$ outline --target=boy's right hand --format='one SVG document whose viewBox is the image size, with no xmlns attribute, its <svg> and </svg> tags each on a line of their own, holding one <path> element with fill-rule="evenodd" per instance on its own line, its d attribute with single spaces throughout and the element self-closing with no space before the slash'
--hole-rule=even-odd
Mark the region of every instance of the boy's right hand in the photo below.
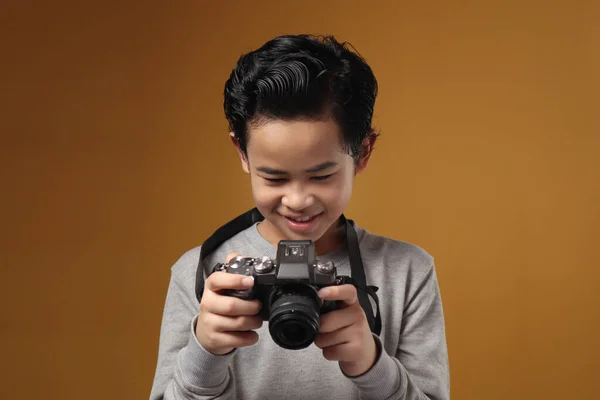
<svg viewBox="0 0 600 400">
<path fill-rule="evenodd" d="M 248 289 L 254 285 L 251 277 L 223 272 L 215 272 L 210 275 L 205 282 L 205 287 L 200 304 L 200 309 L 195 332 L 198 342 L 208 351 L 217 355 L 227 354 L 236 348 L 254 345 L 258 340 L 258 334 L 252 330 L 262 327 L 262 318 L 256 315 L 260 311 L 261 305 L 258 300 L 244 300 L 230 296 L 224 296 L 218 293 L 226 289 Z M 231 252 L 227 257 L 227 262 L 240 254 Z"/>
</svg>

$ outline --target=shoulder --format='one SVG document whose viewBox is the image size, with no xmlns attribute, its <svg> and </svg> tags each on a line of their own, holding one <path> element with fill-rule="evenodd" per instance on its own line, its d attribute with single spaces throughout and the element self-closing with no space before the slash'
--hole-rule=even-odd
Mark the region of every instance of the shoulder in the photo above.
<svg viewBox="0 0 600 400">
<path fill-rule="evenodd" d="M 181 281 L 186 281 L 190 279 L 195 277 L 198 265 L 200 254 L 201 246 L 197 246 L 184 252 L 171 267 L 172 275 Z"/>
<path fill-rule="evenodd" d="M 434 258 L 430 253 L 423 248 L 413 243 L 374 233 L 359 227 L 357 230 L 359 234 L 359 243 L 361 250 L 371 255 L 385 256 L 386 258 L 423 265 L 429 265 L 433 264 Z"/>
<path fill-rule="evenodd" d="M 374 266 L 381 273 L 389 278 L 400 278 L 410 280 L 420 280 L 424 279 L 434 271 L 434 256 L 423 248 L 416 244 L 371 232 L 363 228 L 357 227 L 357 231 L 359 236 L 359 246 L 361 251 L 361 255 L 367 265 Z"/>
<path fill-rule="evenodd" d="M 367 273 L 372 282 L 382 290 L 382 295 L 387 296 L 398 297 L 398 301 L 405 302 L 417 295 L 419 292 L 428 293 L 429 299 L 436 298 L 438 290 L 434 256 L 419 245 L 387 236 L 376 234 L 360 228 L 359 245 Z"/>
</svg>

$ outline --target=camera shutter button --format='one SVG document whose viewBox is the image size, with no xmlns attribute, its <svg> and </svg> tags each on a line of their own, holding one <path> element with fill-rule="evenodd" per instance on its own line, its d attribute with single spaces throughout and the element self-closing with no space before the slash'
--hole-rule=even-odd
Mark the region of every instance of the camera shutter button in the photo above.
<svg viewBox="0 0 600 400">
<path fill-rule="evenodd" d="M 273 267 L 273 265 L 272 260 L 268 257 L 264 256 L 259 259 L 259 261 L 254 266 L 255 271 L 260 274 L 261 273 L 267 273 L 271 271 Z"/>
<path fill-rule="evenodd" d="M 328 274 L 333 272 L 334 266 L 332 261 L 327 261 L 329 262 L 321 263 L 317 263 L 317 268 L 319 272 Z"/>
<path fill-rule="evenodd" d="M 245 265 L 246 263 L 245 259 L 241 256 L 236 256 L 236 257 L 231 260 L 230 259 L 229 267 L 233 269 L 237 269 Z"/>
</svg>

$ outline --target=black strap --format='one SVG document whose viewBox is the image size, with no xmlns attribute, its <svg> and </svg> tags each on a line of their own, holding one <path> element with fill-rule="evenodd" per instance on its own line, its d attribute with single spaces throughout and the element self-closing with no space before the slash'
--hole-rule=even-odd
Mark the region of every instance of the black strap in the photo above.
<svg viewBox="0 0 600 400">
<path fill-rule="evenodd" d="M 195 290 L 198 301 L 201 300 L 204 289 L 204 272 L 203 263 L 207 256 L 213 252 L 223 243 L 244 230 L 250 227 L 255 223 L 263 220 L 264 218 L 257 208 L 254 208 L 240 215 L 219 228 L 202 244 L 200 254 L 196 275 Z"/>
<path fill-rule="evenodd" d="M 371 331 L 377 335 L 381 334 L 381 318 L 379 304 L 379 300 L 376 292 L 378 288 L 374 286 L 367 286 L 365 274 L 356 233 L 354 229 L 354 222 L 343 215 L 341 217 L 345 227 L 345 234 L 351 270 L 352 283 L 357 289 L 359 302 L 364 311 L 368 321 Z M 198 301 L 201 300 L 204 289 L 204 269 L 203 264 L 205 259 L 223 243 L 237 234 L 249 228 L 257 222 L 264 220 L 264 216 L 259 212 L 257 208 L 253 208 L 235 218 L 219 228 L 202 244 L 196 274 L 195 290 Z M 375 316 L 368 296 L 371 296 L 375 301 L 377 312 Z"/>
<path fill-rule="evenodd" d="M 366 285 L 366 278 L 358 241 L 353 221 L 347 219 L 342 214 L 342 218 L 345 224 L 347 248 L 350 264 L 353 283 L 357 288 L 357 293 L 359 301 L 364 311 L 372 331 L 379 336 L 381 329 L 381 321 L 378 296 L 376 295 L 377 287 Z M 377 315 L 373 316 L 373 308 L 368 297 L 370 294 L 375 301 L 377 310 Z"/>
</svg>

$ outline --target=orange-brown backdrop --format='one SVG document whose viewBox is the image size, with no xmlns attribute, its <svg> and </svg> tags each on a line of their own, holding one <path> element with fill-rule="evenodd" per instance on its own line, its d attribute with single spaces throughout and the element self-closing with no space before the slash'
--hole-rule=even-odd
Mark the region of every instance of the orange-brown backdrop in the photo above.
<svg viewBox="0 0 600 400">
<path fill-rule="evenodd" d="M 369 169 L 360 176 L 347 214 L 372 231 L 419 244 L 435 255 L 445 308 L 453 399 L 592 399 L 600 392 L 599 310 L 600 218 L 599 105 L 600 37 L 598 8 L 592 1 L 382 2 L 313 0 L 300 2 L 105 2 L 4 2 L 0 13 L 2 86 L 1 123 L 1 246 L 0 399 L 147 399 L 154 371 L 160 322 L 171 264 L 225 221 L 252 206 L 248 183 L 229 144 L 222 108 L 222 87 L 238 56 L 279 33 L 333 33 L 353 44 L 373 66 L 381 86 L 374 123 L 383 133 Z"/>
</svg>

